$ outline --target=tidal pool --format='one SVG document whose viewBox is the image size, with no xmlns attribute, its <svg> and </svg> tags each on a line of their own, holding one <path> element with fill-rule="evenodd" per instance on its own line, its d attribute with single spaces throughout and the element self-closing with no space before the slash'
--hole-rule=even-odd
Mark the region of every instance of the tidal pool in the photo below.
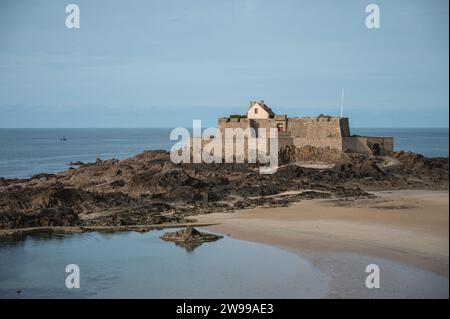
<svg viewBox="0 0 450 319">
<path fill-rule="evenodd" d="M 0 241 L 0 298 L 318 298 L 325 297 L 329 290 L 327 277 L 308 261 L 293 253 L 277 248 L 260 244 L 237 240 L 227 237 L 215 242 L 205 243 L 197 247 L 182 247 L 158 238 L 165 231 L 152 231 L 145 233 L 128 232 L 114 233 L 87 233 L 67 235 L 31 235 L 19 241 Z M 67 289 L 65 283 L 68 275 L 65 271 L 67 264 L 77 264 L 80 269 L 80 288 Z"/>
</svg>

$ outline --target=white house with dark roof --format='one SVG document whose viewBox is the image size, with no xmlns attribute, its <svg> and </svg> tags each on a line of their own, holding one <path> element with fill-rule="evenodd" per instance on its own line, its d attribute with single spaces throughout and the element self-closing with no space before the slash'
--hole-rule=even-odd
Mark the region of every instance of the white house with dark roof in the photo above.
<svg viewBox="0 0 450 319">
<path fill-rule="evenodd" d="M 247 113 L 247 118 L 250 119 L 265 119 L 274 118 L 275 114 L 271 109 L 270 107 L 265 104 L 263 100 L 262 100 L 258 102 L 252 101 L 250 101 L 249 106 Z"/>
</svg>

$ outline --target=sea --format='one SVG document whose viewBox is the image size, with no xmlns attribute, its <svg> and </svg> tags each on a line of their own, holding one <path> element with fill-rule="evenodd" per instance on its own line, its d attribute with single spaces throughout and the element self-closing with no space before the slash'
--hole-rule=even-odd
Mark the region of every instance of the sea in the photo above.
<svg viewBox="0 0 450 319">
<path fill-rule="evenodd" d="M 84 129 L 0 129 L 0 177 L 7 178 L 26 178 L 41 173 L 53 173 L 63 171 L 70 167 L 69 163 L 78 161 L 87 162 L 94 162 L 97 158 L 106 159 L 114 158 L 121 159 L 133 156 L 146 150 L 153 150 L 157 149 L 168 150 L 177 142 L 170 139 L 171 128 L 146 128 L 112 129 L 108 128 Z M 379 136 L 394 136 L 395 150 L 413 151 L 428 157 L 448 157 L 449 151 L 449 128 L 353 128 L 351 134 Z"/>
<path fill-rule="evenodd" d="M 365 299 L 380 298 L 448 298 L 448 278 L 433 272 L 390 260 L 361 254 L 341 253 L 325 253 L 329 261 L 317 264 L 306 255 L 296 253 L 273 246 L 235 239 L 224 234 L 224 238 L 195 247 L 180 246 L 159 238 L 164 232 L 178 229 L 162 229 L 145 233 L 129 232 L 103 233 L 96 232 L 65 235 L 59 234 L 31 234 L 22 239 L 0 240 L 0 299 L 55 298 L 193 298 L 207 299 L 212 298 L 238 299 L 257 298 L 263 299 L 282 298 L 361 298 Z M 365 285 L 367 274 L 364 270 L 368 264 L 377 264 L 382 270 L 382 289 L 367 289 Z M 73 288 L 74 276 L 78 278 L 78 288 Z M 335 277 L 344 278 L 337 287 Z M 340 291 L 335 292 L 333 285 Z"/>
</svg>

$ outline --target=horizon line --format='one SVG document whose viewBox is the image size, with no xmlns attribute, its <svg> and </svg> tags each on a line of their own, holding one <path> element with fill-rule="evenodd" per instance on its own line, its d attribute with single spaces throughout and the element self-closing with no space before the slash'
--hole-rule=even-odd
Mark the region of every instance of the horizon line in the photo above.
<svg viewBox="0 0 450 319">
<path fill-rule="evenodd" d="M 177 127 L 0 127 L 0 129 L 172 129 Z M 379 127 L 373 126 L 367 127 L 358 126 L 349 128 L 353 129 L 449 129 L 449 126 L 445 127 L 416 127 Z M 192 129 L 192 127 L 183 127 L 185 128 Z"/>
</svg>

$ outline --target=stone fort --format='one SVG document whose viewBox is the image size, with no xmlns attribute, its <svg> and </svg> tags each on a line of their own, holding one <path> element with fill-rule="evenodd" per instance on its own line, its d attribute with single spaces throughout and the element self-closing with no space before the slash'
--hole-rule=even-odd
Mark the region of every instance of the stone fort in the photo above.
<svg viewBox="0 0 450 319">
<path fill-rule="evenodd" d="M 246 115 L 230 115 L 230 117 L 219 118 L 218 125 L 223 137 L 226 128 L 240 128 L 244 130 L 248 128 L 253 128 L 256 132 L 261 128 L 269 129 L 274 127 L 278 132 L 278 148 L 287 145 L 293 145 L 297 147 L 310 146 L 321 148 L 328 148 L 346 152 L 354 152 L 369 155 L 389 155 L 393 150 L 393 137 L 380 137 L 351 135 L 350 131 L 348 118 L 319 115 L 318 117 L 289 117 L 275 114 L 270 107 L 262 101 L 250 101 Z"/>
</svg>

